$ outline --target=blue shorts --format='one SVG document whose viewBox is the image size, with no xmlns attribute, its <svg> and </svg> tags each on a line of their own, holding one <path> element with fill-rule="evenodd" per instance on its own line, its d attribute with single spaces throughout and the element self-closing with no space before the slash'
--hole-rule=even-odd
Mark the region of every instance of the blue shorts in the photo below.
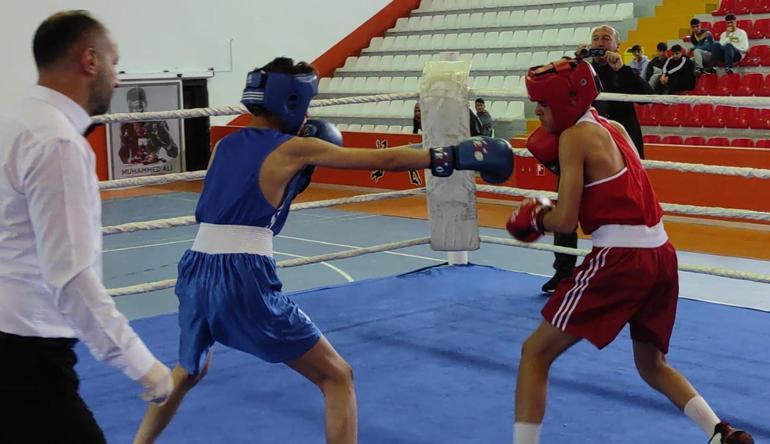
<svg viewBox="0 0 770 444">
<path fill-rule="evenodd" d="M 202 356 L 215 341 L 256 356 L 267 362 L 289 362 L 297 359 L 313 347 L 321 337 L 320 331 L 300 308 L 281 291 L 282 285 L 277 275 L 273 258 L 259 255 L 242 253 L 224 254 L 210 254 L 187 250 L 178 265 L 178 279 L 175 292 L 179 300 L 180 348 L 180 363 L 190 375 L 198 372 Z"/>
</svg>

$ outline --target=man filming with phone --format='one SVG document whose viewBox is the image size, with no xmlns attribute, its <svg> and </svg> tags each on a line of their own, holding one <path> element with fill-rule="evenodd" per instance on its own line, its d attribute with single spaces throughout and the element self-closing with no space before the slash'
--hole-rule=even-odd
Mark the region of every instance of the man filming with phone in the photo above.
<svg viewBox="0 0 770 444">
<path fill-rule="evenodd" d="M 595 28 L 592 33 L 591 43 L 582 45 L 577 48 L 576 56 L 584 58 L 591 58 L 591 64 L 602 82 L 602 92 L 632 94 L 652 94 L 653 90 L 650 85 L 634 72 L 632 68 L 624 64 L 622 56 L 618 52 L 619 40 L 617 31 L 609 25 L 602 25 Z M 644 158 L 644 152 L 641 128 L 632 102 L 616 102 L 596 101 L 593 105 L 602 117 L 618 122 L 624 127 L 630 136 L 641 158 Z M 559 282 L 571 275 L 576 263 L 576 256 L 556 253 L 554 263 L 555 275 L 541 287 L 543 292 L 549 294 L 554 292 Z M 572 248 L 577 248 L 577 232 L 569 234 L 554 234 L 554 245 Z"/>
</svg>

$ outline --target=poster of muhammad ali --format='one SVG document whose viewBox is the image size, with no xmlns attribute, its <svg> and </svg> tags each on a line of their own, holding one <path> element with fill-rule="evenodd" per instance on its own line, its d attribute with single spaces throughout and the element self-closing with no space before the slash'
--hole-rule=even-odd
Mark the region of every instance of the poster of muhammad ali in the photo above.
<svg viewBox="0 0 770 444">
<path fill-rule="evenodd" d="M 115 123 L 109 125 L 109 156 L 111 179 L 183 172 L 184 137 L 183 130 L 183 118 L 169 120 Z M 122 82 L 113 95 L 109 113 L 168 111 L 182 109 L 182 85 L 180 80 L 166 81 Z"/>
</svg>

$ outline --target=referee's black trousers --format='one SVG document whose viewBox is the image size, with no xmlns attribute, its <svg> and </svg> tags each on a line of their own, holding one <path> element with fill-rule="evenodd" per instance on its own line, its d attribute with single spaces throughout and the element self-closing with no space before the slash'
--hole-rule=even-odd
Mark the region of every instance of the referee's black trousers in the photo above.
<svg viewBox="0 0 770 444">
<path fill-rule="evenodd" d="M 106 444 L 105 438 L 93 415 L 78 394 L 79 379 L 74 369 L 77 359 L 73 348 L 77 339 L 26 337 L 0 332 L 0 401 L 2 408 L 0 415 L 0 443 L 9 444 L 53 444 Z"/>
</svg>

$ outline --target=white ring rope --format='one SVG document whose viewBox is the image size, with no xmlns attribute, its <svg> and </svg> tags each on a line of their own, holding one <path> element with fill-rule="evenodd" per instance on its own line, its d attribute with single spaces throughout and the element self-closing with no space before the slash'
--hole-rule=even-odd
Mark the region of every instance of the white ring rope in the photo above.
<svg viewBox="0 0 770 444">
<path fill-rule="evenodd" d="M 644 103 L 679 104 L 708 104 L 764 108 L 770 108 L 770 98 L 754 97 L 681 96 L 667 95 L 637 95 L 602 93 L 597 100 Z M 93 117 L 94 123 L 104 123 L 161 120 L 244 114 L 248 112 L 243 105 L 143 113 L 119 113 Z M 770 177 L 770 170 L 739 167 L 730 167 L 645 160 L 644 164 L 647 168 L 766 179 Z M 298 266 L 430 243 L 429 237 L 356 249 L 306 258 L 299 258 L 278 262 L 279 267 Z M 770 221 L 770 213 L 746 210 L 703 207 L 673 204 L 661 204 L 664 210 L 674 213 L 705 216 L 741 218 L 764 221 Z M 193 172 L 107 181 L 99 183 L 102 190 L 161 184 L 187 180 L 197 180 L 205 177 L 206 171 Z M 342 204 L 373 201 L 419 194 L 424 193 L 424 188 L 409 190 L 371 194 L 291 205 L 293 210 L 325 207 Z M 135 231 L 191 225 L 195 223 L 194 216 L 181 217 L 103 227 L 103 235 Z M 315 100 L 309 106 L 314 107 L 413 99 L 419 98 L 419 93 L 415 92 L 398 93 Z M 725 269 L 681 264 L 679 270 L 765 283 L 770 283 L 770 276 Z M 588 251 L 542 244 L 524 244 L 515 240 L 481 236 L 483 242 L 570 254 L 585 255 Z M 176 279 L 160 281 L 108 290 L 111 297 L 142 293 L 174 287 Z M 556 193 L 542 191 L 484 185 L 477 185 L 478 190 L 502 195 L 532 197 L 545 196 L 556 198 Z M 472 95 L 528 99 L 526 95 L 512 94 L 507 91 L 494 91 L 480 90 L 468 92 Z M 516 149 L 516 155 L 528 157 L 532 155 L 526 150 Z"/>
<path fill-rule="evenodd" d="M 430 238 L 421 238 L 354 249 L 305 258 L 300 258 L 281 261 L 277 263 L 278 268 L 286 268 L 360 256 L 366 254 L 388 251 L 430 243 Z M 714 267 L 708 267 L 685 264 L 679 264 L 679 270 L 683 271 L 762 283 L 770 283 L 770 275 L 766 275 Z M 587 255 L 591 250 L 569 248 L 540 243 L 527 244 L 516 240 L 500 238 L 489 236 L 480 236 L 481 241 L 487 243 L 518 247 L 544 251 L 583 256 Z M 177 279 L 168 279 L 161 281 L 111 289 L 108 290 L 108 294 L 113 297 L 151 292 L 174 287 Z"/>
<path fill-rule="evenodd" d="M 359 203 L 377 201 L 387 199 L 418 195 L 424 193 L 424 188 L 412 189 L 368 194 L 332 199 L 292 204 L 290 208 L 293 211 L 327 207 L 345 204 Z M 161 229 L 192 225 L 196 224 L 195 216 L 182 216 L 173 218 L 159 219 L 149 221 L 135 222 L 103 227 L 102 232 L 103 235 L 108 235 L 138 231 Z"/>
<path fill-rule="evenodd" d="M 306 265 L 328 261 L 355 257 L 367 254 L 395 250 L 419 245 L 430 244 L 430 237 L 424 237 L 415 239 L 352 249 L 339 252 L 320 255 L 311 257 L 291 259 L 277 262 L 277 268 L 286 268 Z M 145 293 L 170 288 L 176 285 L 176 279 L 168 279 L 161 281 L 111 289 L 108 290 L 108 294 L 113 297 L 123 296 L 124 295 Z"/>
<path fill-rule="evenodd" d="M 770 98 L 762 97 L 698 96 L 668 95 L 637 95 L 613 93 L 601 93 L 597 100 L 606 101 L 671 104 L 710 104 L 757 108 L 770 108 Z M 245 106 L 238 104 L 204 108 L 138 113 L 120 113 L 100 115 L 93 118 L 93 123 L 108 123 L 164 120 L 182 118 L 193 118 L 213 116 L 239 115 L 249 113 Z M 310 107 L 323 107 L 337 105 L 367 103 L 385 101 L 414 99 L 419 98 L 419 92 L 400 92 L 395 93 L 312 100 Z M 513 94 L 509 91 L 497 90 L 469 90 L 469 95 L 474 96 L 481 95 L 492 98 L 499 97 L 528 100 L 528 96 L 521 94 Z"/>
<path fill-rule="evenodd" d="M 609 93 L 600 93 L 596 100 L 598 101 L 644 103 L 652 103 L 673 105 L 676 104 L 686 104 L 695 105 L 702 104 L 723 105 L 737 107 L 743 107 L 763 109 L 770 108 L 770 98 L 766 97 L 750 97 L 716 96 L 676 95 L 663 95 L 651 94 L 647 95 L 633 94 Z M 499 98 L 529 100 L 528 94 L 514 93 L 508 90 L 473 90 L 469 93 L 474 96 L 480 96 L 492 98 Z"/>
<path fill-rule="evenodd" d="M 728 278 L 751 281 L 762 283 L 770 283 L 770 275 L 766 275 L 714 267 L 708 267 L 685 264 L 679 264 L 678 269 L 681 271 L 711 275 Z M 482 242 L 509 246 L 513 246 L 545 251 L 582 256 L 587 255 L 591 250 L 568 248 L 539 243 L 529 244 L 510 239 L 500 238 L 488 236 L 480 236 Z"/>
<path fill-rule="evenodd" d="M 182 173 L 174 173 L 162 175 L 120 179 L 108 181 L 103 181 L 99 183 L 100 190 L 106 190 L 127 188 L 150 185 L 166 184 L 181 181 L 187 181 L 200 180 L 206 177 L 206 170 L 195 171 Z"/>
<path fill-rule="evenodd" d="M 714 165 L 697 164 L 652 160 L 642 160 L 642 164 L 648 169 L 655 169 L 694 173 L 701 173 L 751 178 L 770 179 L 770 170 L 745 167 L 734 167 Z M 516 155 L 522 157 L 534 157 L 529 150 L 522 148 L 514 148 L 513 150 Z"/>
<path fill-rule="evenodd" d="M 712 207 L 704 207 L 688 205 L 661 203 L 662 207 L 665 211 L 676 214 L 735 218 L 762 221 L 770 221 L 770 213 L 749 210 Z M 344 204 L 361 203 L 424 194 L 425 188 L 417 188 L 406 190 L 368 194 L 332 199 L 292 204 L 291 209 L 293 211 L 334 206 Z M 179 217 L 128 223 L 102 227 L 102 234 L 107 235 L 194 225 L 196 221 L 194 216 L 183 216 Z M 478 191 L 510 196 L 531 198 L 542 197 L 556 199 L 557 193 L 546 191 L 476 184 Z"/>
<path fill-rule="evenodd" d="M 679 214 L 718 217 L 722 217 L 746 219 L 760 221 L 770 221 L 770 213 L 749 210 L 714 207 L 704 207 L 688 205 L 661 203 L 661 207 L 667 212 Z M 556 199 L 557 193 L 546 191 L 487 185 L 477 184 L 476 186 L 478 191 L 510 196 L 520 196 L 529 198 L 544 197 L 551 199 Z"/>
<path fill-rule="evenodd" d="M 695 173 L 701 173 L 763 179 L 770 179 L 770 170 L 742 167 L 732 167 L 698 164 L 693 164 L 652 160 L 642 160 L 643 165 L 648 169 L 656 169 Z M 108 190 L 128 188 L 142 186 L 166 184 L 181 181 L 191 181 L 204 179 L 206 174 L 205 170 L 190 172 L 122 179 L 99 182 L 100 190 Z M 516 155 L 522 157 L 534 157 L 528 150 L 521 148 L 512 149 Z"/>
</svg>

